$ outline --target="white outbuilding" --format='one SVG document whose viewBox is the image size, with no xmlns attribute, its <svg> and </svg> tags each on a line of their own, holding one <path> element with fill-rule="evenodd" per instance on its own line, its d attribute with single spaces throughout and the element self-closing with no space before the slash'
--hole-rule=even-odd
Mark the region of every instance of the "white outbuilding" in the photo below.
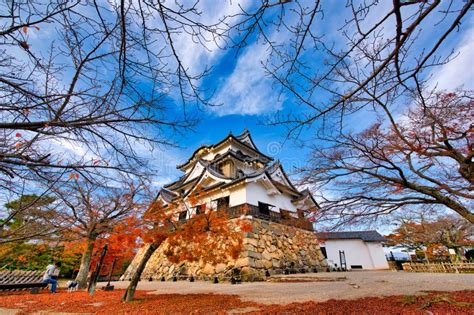
<svg viewBox="0 0 474 315">
<path fill-rule="evenodd" d="M 381 269 L 388 269 L 389 266 L 385 256 L 382 244 L 386 239 L 375 230 L 368 231 L 356 231 L 334 232 L 323 232 L 317 233 L 321 249 L 329 265 L 335 268 L 341 268 L 349 270 L 356 269 L 368 270 Z"/>
</svg>

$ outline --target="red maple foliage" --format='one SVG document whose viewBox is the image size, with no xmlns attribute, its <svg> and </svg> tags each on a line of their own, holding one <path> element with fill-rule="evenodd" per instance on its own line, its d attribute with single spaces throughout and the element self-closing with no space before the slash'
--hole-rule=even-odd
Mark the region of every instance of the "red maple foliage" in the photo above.
<svg viewBox="0 0 474 315">
<path fill-rule="evenodd" d="M 199 186 L 186 200 L 178 200 L 173 203 L 165 204 L 156 199 L 144 213 L 141 237 L 147 246 L 132 278 L 129 286 L 123 298 L 124 302 L 133 300 L 134 292 L 147 262 L 162 243 L 166 240 L 167 248 L 164 253 L 170 261 L 175 263 L 184 261 L 193 262 L 201 259 L 210 264 L 215 264 L 226 261 L 230 258 L 237 258 L 242 248 L 243 232 L 248 231 L 252 228 L 247 221 L 238 219 L 231 222 L 223 209 L 212 209 L 202 202 L 207 196 L 207 192 Z M 200 212 L 191 209 L 198 205 L 202 206 Z M 179 216 L 185 212 L 187 220 L 185 220 Z"/>
<path fill-rule="evenodd" d="M 10 292 L 1 294 L 0 307 L 19 310 L 18 314 L 29 314 L 42 311 L 65 312 L 100 314 L 220 314 L 232 312 L 250 314 L 425 314 L 429 313 L 438 314 L 473 314 L 474 298 L 474 291 L 440 292 L 429 292 L 423 295 L 405 296 L 369 297 L 351 300 L 331 300 L 323 302 L 315 302 L 311 301 L 284 305 L 266 305 L 248 301 L 243 301 L 236 295 L 200 294 L 152 294 L 146 291 L 136 291 L 137 303 L 121 303 L 119 297 L 123 294 L 123 290 L 119 290 L 107 292 L 99 291 L 93 296 L 88 295 L 87 292 L 77 292 L 69 293 L 60 290 L 57 294 L 52 295 L 46 292 L 35 295 L 24 292 Z"/>
<path fill-rule="evenodd" d="M 141 245 L 138 241 L 138 237 L 141 233 L 140 222 L 135 216 L 130 216 L 118 222 L 110 232 L 102 236 L 94 241 L 94 247 L 90 267 L 90 272 L 95 267 L 100 257 L 103 248 L 107 243 L 108 249 L 107 254 L 104 259 L 100 273 L 102 276 L 107 275 L 111 271 L 112 265 L 115 259 L 115 265 L 112 274 L 119 274 L 123 270 L 123 266 L 132 260 L 137 250 Z M 84 251 L 87 245 L 86 239 L 77 239 L 63 242 L 64 248 L 61 259 L 66 260 L 71 258 L 80 256 Z"/>
</svg>

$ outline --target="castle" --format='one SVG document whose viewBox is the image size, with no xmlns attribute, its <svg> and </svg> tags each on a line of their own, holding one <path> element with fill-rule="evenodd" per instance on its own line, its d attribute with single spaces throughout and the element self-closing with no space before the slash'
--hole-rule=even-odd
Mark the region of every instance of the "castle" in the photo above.
<svg viewBox="0 0 474 315">
<path fill-rule="evenodd" d="M 199 213 L 203 204 L 212 209 L 225 210 L 231 219 L 245 216 L 253 226 L 252 233 L 244 233 L 243 238 L 244 248 L 239 258 L 226 264 L 212 266 L 204 262 L 175 265 L 169 262 L 160 249 L 152 256 L 145 269 L 142 277 L 157 279 L 170 278 L 178 274 L 189 274 L 203 278 L 216 275 L 222 277 L 228 275 L 232 269 L 239 268 L 245 280 L 258 280 L 263 278 L 266 271 L 282 272 L 290 267 L 299 271 L 325 268 L 326 264 L 308 216 L 318 205 L 308 190 L 299 191 L 291 182 L 280 163 L 258 150 L 248 130 L 236 136 L 230 134 L 218 143 L 198 148 L 186 162 L 176 167 L 185 173 L 175 182 L 165 185 L 158 194 L 157 201 L 168 205 L 178 200 L 188 203 L 190 211 L 179 212 L 179 220 L 185 220 L 195 213 Z M 187 198 L 197 189 L 206 191 L 197 206 L 190 203 Z M 137 255 L 122 278 L 128 278 L 138 262 L 142 250 Z"/>
</svg>

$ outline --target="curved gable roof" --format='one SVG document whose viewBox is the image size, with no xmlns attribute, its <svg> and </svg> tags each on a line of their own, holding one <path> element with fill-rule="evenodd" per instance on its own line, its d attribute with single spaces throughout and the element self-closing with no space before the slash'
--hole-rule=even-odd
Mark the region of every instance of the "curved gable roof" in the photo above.
<svg viewBox="0 0 474 315">
<path fill-rule="evenodd" d="M 211 150 L 218 147 L 223 144 L 227 141 L 234 141 L 240 145 L 259 155 L 265 162 L 273 161 L 272 157 L 266 155 L 258 150 L 252 140 L 248 131 L 247 131 L 242 134 L 238 136 L 233 136 L 235 135 L 230 134 L 225 138 L 216 144 L 211 145 L 207 146 L 201 146 L 195 150 L 191 157 L 184 163 L 177 166 L 178 169 L 182 170 L 192 162 L 198 155 L 199 151 L 204 150 Z M 245 138 L 249 139 L 250 143 L 243 142 L 242 139 L 246 139 Z"/>
<path fill-rule="evenodd" d="M 244 143 L 249 145 L 250 146 L 254 149 L 258 151 L 257 147 L 254 142 L 248 129 L 245 129 L 241 135 L 236 136 L 237 139 Z"/>
<path fill-rule="evenodd" d="M 284 170 L 279 160 L 278 160 L 268 169 L 268 173 L 271 175 L 275 174 L 278 170 L 281 173 L 284 181 L 284 184 L 290 187 L 292 190 L 297 191 L 298 191 L 296 187 L 293 184 Z M 273 180 L 277 181 L 276 179 L 272 177 Z"/>
<path fill-rule="evenodd" d="M 355 239 L 360 239 L 367 242 L 382 242 L 386 241 L 386 238 L 380 234 L 375 230 L 370 230 L 366 231 L 352 231 L 330 232 L 322 232 L 316 233 L 319 239 L 324 239 L 328 240 Z"/>
<path fill-rule="evenodd" d="M 218 183 L 211 186 L 219 187 L 218 186 L 226 184 L 232 182 L 232 179 L 230 178 L 220 176 L 216 176 L 214 172 L 209 169 L 211 168 L 207 167 L 202 171 L 202 173 L 201 174 L 194 183 L 182 196 L 183 199 L 187 196 L 199 186 L 199 184 L 203 182 L 203 180 L 207 178 L 206 174 L 210 177 L 217 181 Z"/>
</svg>

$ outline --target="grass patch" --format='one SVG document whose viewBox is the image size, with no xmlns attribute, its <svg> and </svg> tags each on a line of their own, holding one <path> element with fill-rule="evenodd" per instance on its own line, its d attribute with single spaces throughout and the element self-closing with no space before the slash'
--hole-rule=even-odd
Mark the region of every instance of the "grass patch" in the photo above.
<svg viewBox="0 0 474 315">
<path fill-rule="evenodd" d="M 443 303 L 447 303 L 453 305 L 457 307 L 474 307 L 474 303 L 464 302 L 455 301 L 444 295 L 439 295 L 433 297 L 421 305 L 421 309 L 425 309 L 430 307 L 436 304 Z"/>
<path fill-rule="evenodd" d="M 412 305 L 417 303 L 418 301 L 418 297 L 413 295 L 407 295 L 400 299 L 399 303 L 405 306 L 406 305 Z"/>
</svg>

